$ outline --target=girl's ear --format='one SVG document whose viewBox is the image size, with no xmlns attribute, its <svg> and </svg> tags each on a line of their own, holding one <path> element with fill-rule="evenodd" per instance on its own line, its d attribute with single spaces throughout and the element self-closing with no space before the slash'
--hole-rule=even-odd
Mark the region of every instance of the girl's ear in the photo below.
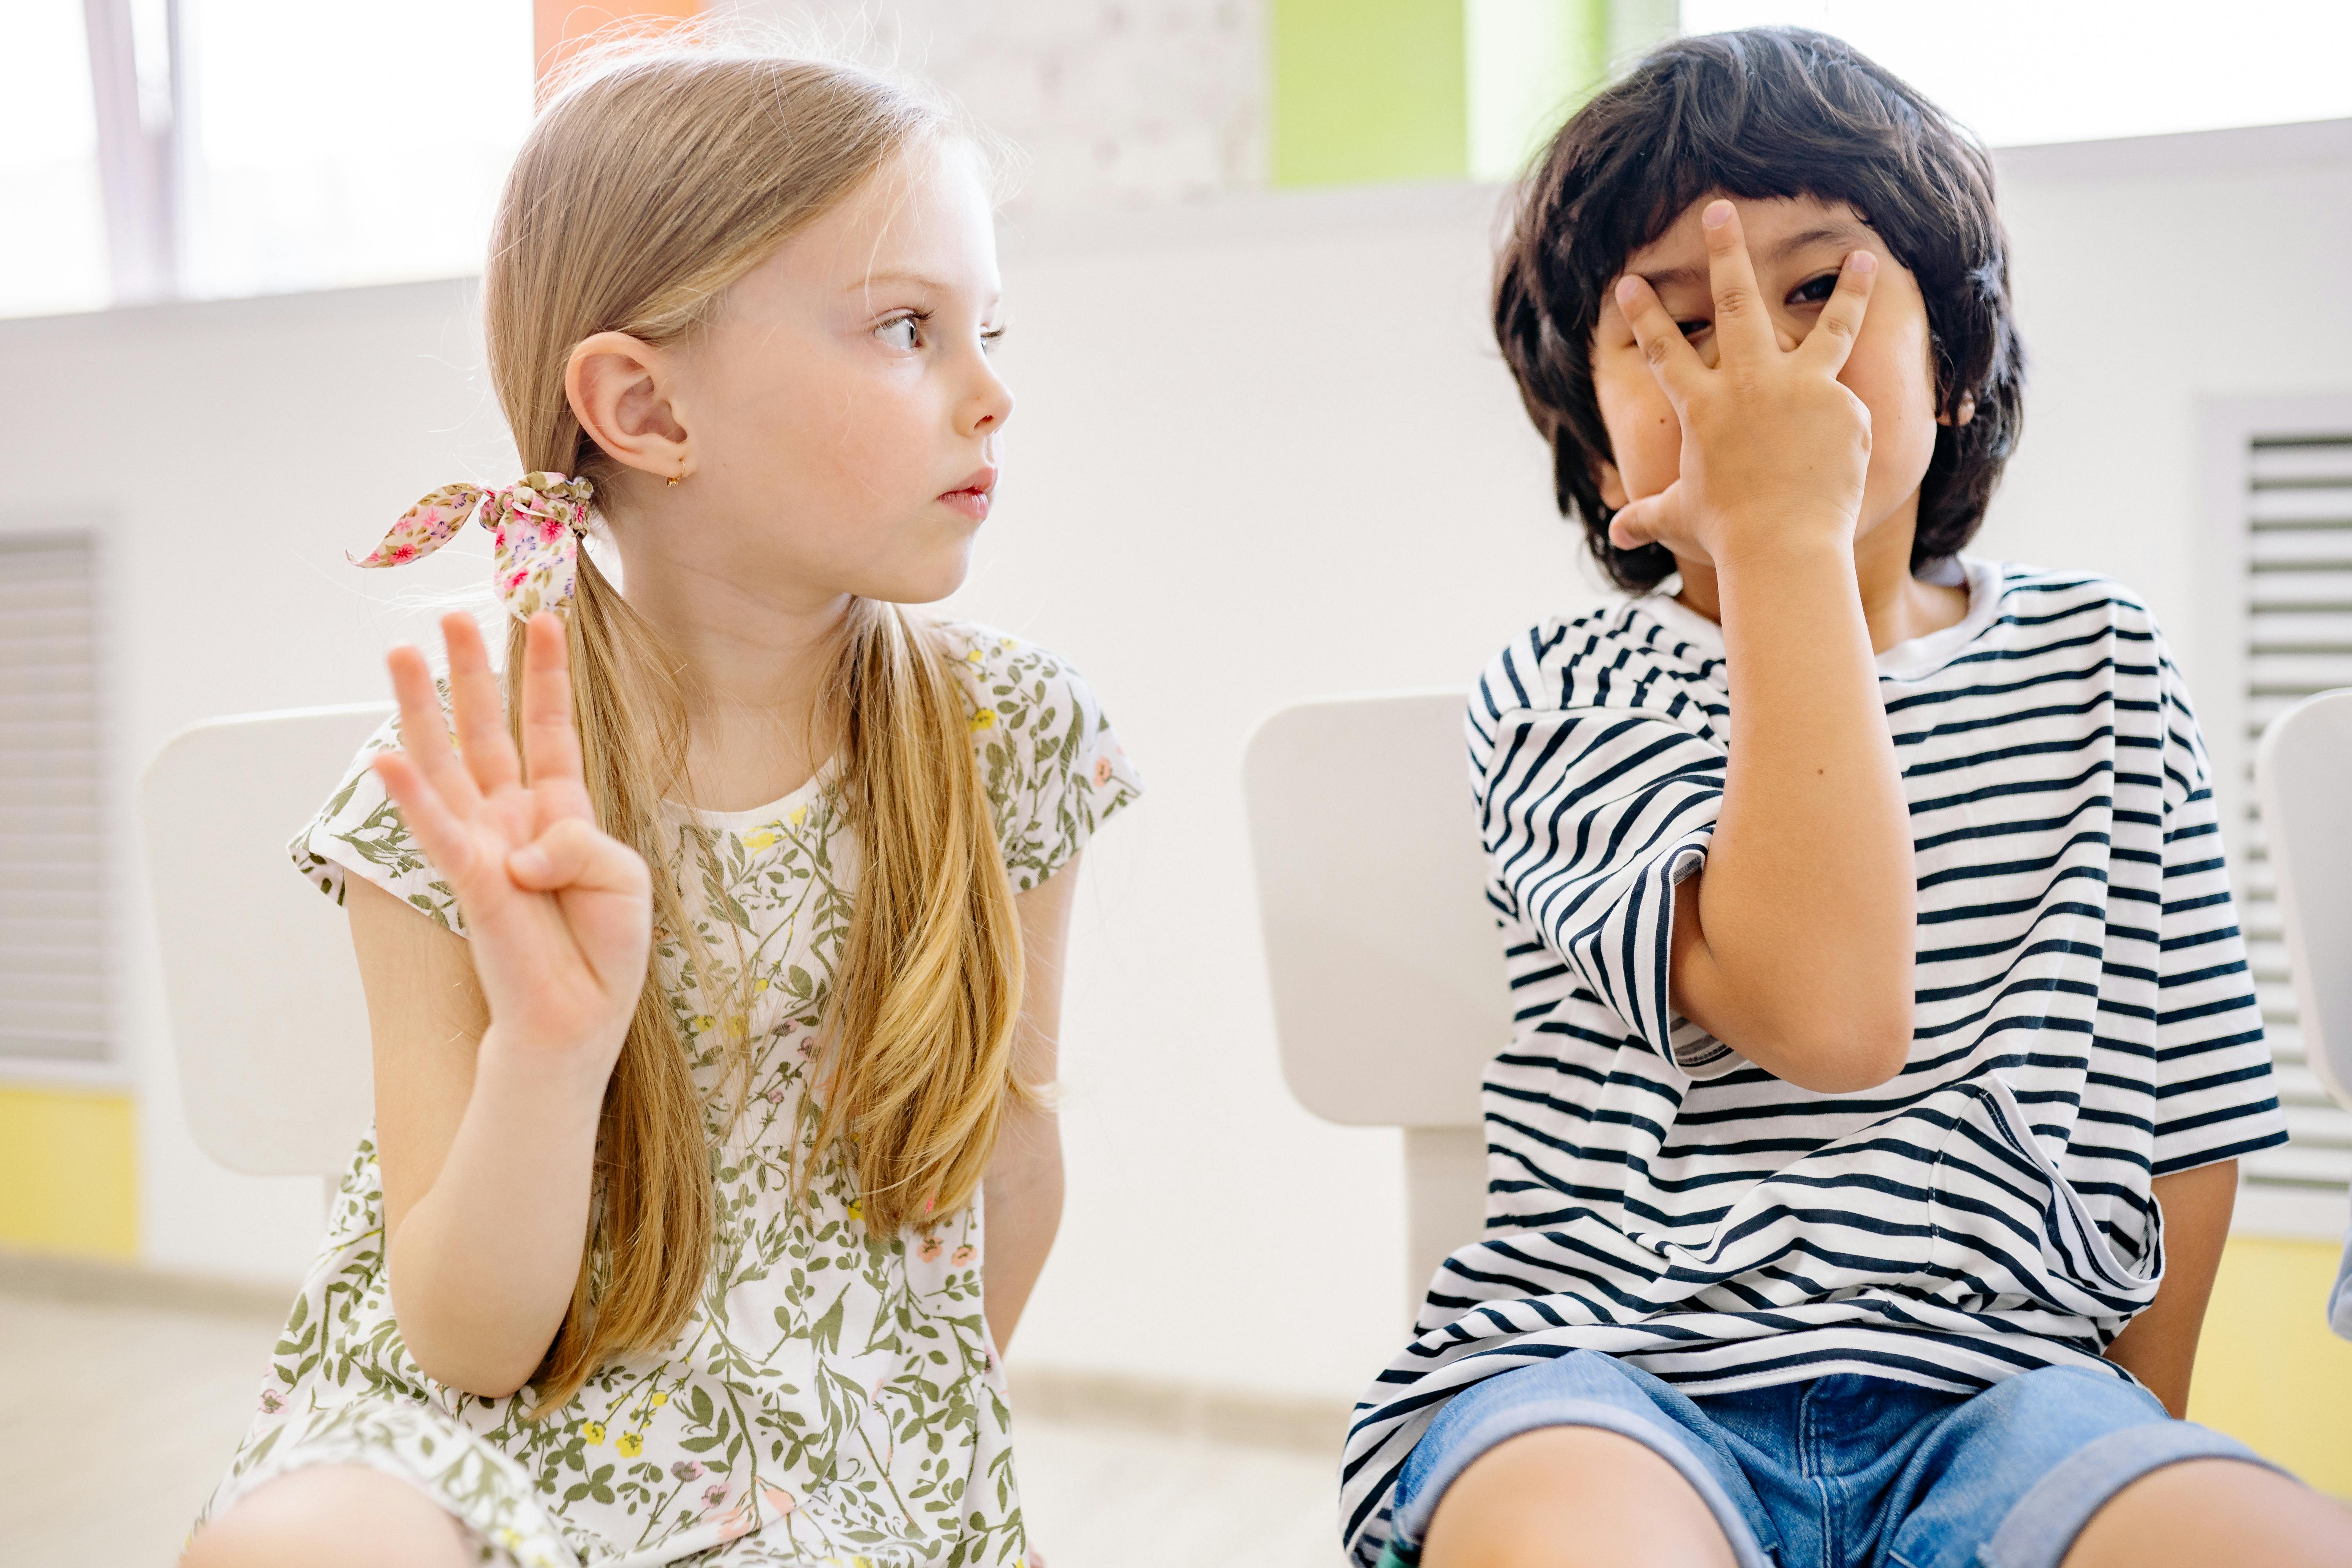
<svg viewBox="0 0 2352 1568">
<path fill-rule="evenodd" d="M 626 333 L 606 331 L 583 340 L 572 349 L 564 377 L 567 400 L 584 431 L 614 460 L 667 479 L 684 478 L 690 466 L 689 439 L 675 405 L 675 365 L 666 353 Z"/>
<path fill-rule="evenodd" d="M 1602 459 L 1594 462 L 1593 472 L 1602 503 L 1613 512 L 1622 510 L 1629 503 L 1629 497 L 1618 470 L 1612 462 Z"/>
</svg>

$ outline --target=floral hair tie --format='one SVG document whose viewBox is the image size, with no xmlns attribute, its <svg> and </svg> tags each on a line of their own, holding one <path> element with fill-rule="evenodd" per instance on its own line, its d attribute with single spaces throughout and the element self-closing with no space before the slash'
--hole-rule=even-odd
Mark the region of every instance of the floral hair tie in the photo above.
<svg viewBox="0 0 2352 1568">
<path fill-rule="evenodd" d="M 577 580 L 579 539 L 585 531 L 593 487 L 589 479 L 535 470 L 510 485 L 488 489 L 462 483 L 437 488 L 404 513 L 372 553 L 352 563 L 362 568 L 396 567 L 425 557 L 453 538 L 471 514 L 492 534 L 495 550 L 494 585 L 506 609 L 520 620 L 543 610 L 562 610 L 573 597 Z"/>
</svg>

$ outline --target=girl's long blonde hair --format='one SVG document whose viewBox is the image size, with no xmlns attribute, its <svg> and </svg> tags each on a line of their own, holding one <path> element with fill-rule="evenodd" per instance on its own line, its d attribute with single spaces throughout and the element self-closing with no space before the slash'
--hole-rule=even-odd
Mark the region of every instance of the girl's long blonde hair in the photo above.
<svg viewBox="0 0 2352 1568">
<path fill-rule="evenodd" d="M 895 80 L 852 67 L 784 57 L 668 49 L 619 60 L 566 87 L 541 114 L 501 195 L 483 289 L 489 369 L 525 468 L 586 476 L 604 493 L 618 467 L 583 432 L 563 389 L 572 348 L 596 331 L 620 331 L 657 345 L 683 341 L 707 323 L 722 291 L 796 232 L 920 145 L 955 133 L 943 108 Z M 866 1226 L 887 1235 L 961 1207 L 981 1181 L 1007 1101 L 1029 1096 L 1012 1067 L 1021 986 L 1020 931 L 959 691 L 932 627 L 894 605 L 857 600 L 847 613 L 824 715 L 841 747 L 832 786 L 861 851 L 852 918 L 824 1020 L 828 1049 L 819 1151 L 840 1146 L 854 1173 Z M 537 1415 L 562 1406 L 603 1362 L 675 1339 L 705 1288 L 714 1241 L 713 1153 L 686 1044 L 656 974 L 649 974 L 605 1095 L 596 1149 L 594 1215 L 568 1312 L 534 1379 Z M 567 628 L 574 705 L 588 785 L 602 826 L 655 866 L 656 944 L 689 935 L 659 814 L 680 780 L 687 710 L 677 661 L 583 552 Z M 509 710 L 518 714 L 522 626 L 514 625 L 508 651 Z"/>
</svg>

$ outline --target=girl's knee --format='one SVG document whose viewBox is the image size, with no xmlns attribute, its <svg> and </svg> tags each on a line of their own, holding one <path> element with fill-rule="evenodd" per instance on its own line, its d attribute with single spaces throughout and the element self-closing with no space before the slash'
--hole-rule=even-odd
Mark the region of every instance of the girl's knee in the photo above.
<svg viewBox="0 0 2352 1568">
<path fill-rule="evenodd" d="M 477 1561 L 460 1524 L 424 1492 L 394 1476 L 362 1466 L 317 1466 L 293 1471 L 255 1489 L 196 1533 L 182 1561 L 182 1568 L 310 1568 L 329 1561 L 352 1568 L 467 1568 Z"/>
</svg>

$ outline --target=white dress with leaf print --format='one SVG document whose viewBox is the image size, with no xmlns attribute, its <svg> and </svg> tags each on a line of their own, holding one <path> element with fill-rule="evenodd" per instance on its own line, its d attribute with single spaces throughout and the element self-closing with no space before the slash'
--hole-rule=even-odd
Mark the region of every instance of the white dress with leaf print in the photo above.
<svg viewBox="0 0 2352 1568">
<path fill-rule="evenodd" d="M 341 1185 L 325 1241 L 273 1357 L 256 1418 L 206 1516 L 271 1478 L 305 1464 L 357 1463 L 392 1471 L 427 1490 L 472 1531 L 485 1560 L 542 1568 L 670 1563 L 938 1565 L 1017 1564 L 1025 1555 L 1003 1381 L 982 1313 L 982 1214 L 979 1200 L 928 1235 L 874 1239 L 861 1224 L 853 1175 L 833 1151 L 816 1152 L 807 1060 L 850 915 L 856 857 L 821 774 L 789 797 L 752 812 L 668 812 L 693 934 L 658 946 L 656 963 L 695 1057 L 719 1157 L 715 1268 L 699 1308 L 673 1347 L 604 1366 L 566 1407 L 538 1423 L 525 1419 L 526 1396 L 484 1400 L 423 1374 L 398 1335 L 383 1272 L 382 1188 L 373 1141 L 363 1141 Z M 1080 679 L 1044 649 L 965 624 L 942 628 L 971 708 L 971 729 L 1013 887 L 1032 889 L 1062 867 L 1141 786 Z M 388 722 L 293 849 L 300 869 L 337 900 L 353 872 L 463 932 L 453 894 L 415 847 L 365 760 L 397 739 Z M 748 987 L 752 1070 L 743 1115 L 723 1101 L 725 1015 Z M 810 1200 L 791 1201 L 794 1155 L 817 1162 Z"/>
</svg>

